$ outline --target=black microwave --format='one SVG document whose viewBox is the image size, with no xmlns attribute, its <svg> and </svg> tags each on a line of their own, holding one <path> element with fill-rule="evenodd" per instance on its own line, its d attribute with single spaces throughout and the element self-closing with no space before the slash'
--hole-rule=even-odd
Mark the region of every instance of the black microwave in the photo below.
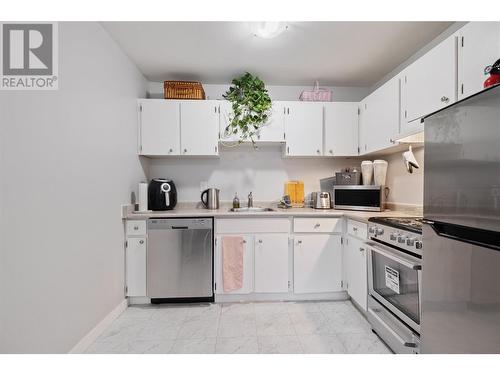
<svg viewBox="0 0 500 375">
<path fill-rule="evenodd" d="M 334 209 L 354 210 L 371 211 L 383 211 L 385 208 L 385 201 L 384 186 L 360 185 L 335 185 L 333 188 L 333 205 Z"/>
</svg>

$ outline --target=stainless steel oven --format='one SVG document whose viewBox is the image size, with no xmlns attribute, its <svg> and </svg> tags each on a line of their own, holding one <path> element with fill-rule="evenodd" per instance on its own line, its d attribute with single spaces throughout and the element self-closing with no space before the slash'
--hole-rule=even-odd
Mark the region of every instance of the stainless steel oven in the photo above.
<svg viewBox="0 0 500 375">
<path fill-rule="evenodd" d="M 368 317 L 373 329 L 388 345 L 395 353 L 419 353 L 420 345 L 421 301 L 422 288 L 421 223 L 420 219 L 382 218 L 374 218 L 369 220 L 369 230 L 370 238 L 365 244 L 368 253 L 368 287 L 369 291 L 368 312 Z"/>
<path fill-rule="evenodd" d="M 369 293 L 381 304 L 419 334 L 420 331 L 421 303 L 421 260 L 388 247 L 374 242 L 369 242 L 365 245 L 368 251 L 368 277 Z"/>
</svg>

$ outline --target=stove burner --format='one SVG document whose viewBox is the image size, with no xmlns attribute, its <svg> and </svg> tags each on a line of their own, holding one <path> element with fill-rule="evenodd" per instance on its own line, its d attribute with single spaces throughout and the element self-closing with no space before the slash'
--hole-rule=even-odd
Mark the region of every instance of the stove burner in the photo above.
<svg viewBox="0 0 500 375">
<path fill-rule="evenodd" d="M 422 217 L 373 217 L 369 219 L 370 222 L 374 222 L 405 230 L 417 233 L 422 233 Z"/>
</svg>

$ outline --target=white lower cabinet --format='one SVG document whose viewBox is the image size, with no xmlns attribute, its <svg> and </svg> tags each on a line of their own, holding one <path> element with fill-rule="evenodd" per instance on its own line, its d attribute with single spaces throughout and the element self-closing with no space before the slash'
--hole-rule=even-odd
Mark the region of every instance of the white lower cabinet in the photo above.
<svg viewBox="0 0 500 375">
<path fill-rule="evenodd" d="M 294 240 L 294 293 L 311 293 L 334 292 L 341 291 L 342 271 L 342 255 L 341 234 L 306 234 L 302 235 L 295 235 Z"/>
<path fill-rule="evenodd" d="M 217 236 L 215 254 L 215 266 L 216 272 L 215 276 L 216 290 L 216 294 L 247 294 L 253 292 L 254 274 L 254 236 L 242 234 L 233 234 L 229 235 L 221 235 Z M 237 290 L 227 291 L 224 290 L 224 283 L 222 263 L 222 246 L 224 238 L 228 236 L 235 237 L 233 236 L 241 237 L 243 246 L 243 279 L 242 288 Z"/>
<path fill-rule="evenodd" d="M 346 279 L 344 285 L 349 295 L 359 306 L 365 310 L 367 309 L 367 298 L 368 294 L 367 277 L 367 256 L 363 241 L 348 234 L 344 249 L 344 261 L 343 263 L 345 268 L 344 273 Z"/>
<path fill-rule="evenodd" d="M 256 293 L 287 293 L 289 289 L 289 238 L 288 234 L 259 234 L 255 236 L 254 248 L 255 250 L 255 268 L 254 272 L 255 278 L 255 285 L 254 289 Z"/>
<path fill-rule="evenodd" d="M 147 250 L 146 237 L 127 237 L 126 256 L 126 295 L 132 297 L 140 296 L 141 297 L 146 296 L 146 266 Z"/>
</svg>

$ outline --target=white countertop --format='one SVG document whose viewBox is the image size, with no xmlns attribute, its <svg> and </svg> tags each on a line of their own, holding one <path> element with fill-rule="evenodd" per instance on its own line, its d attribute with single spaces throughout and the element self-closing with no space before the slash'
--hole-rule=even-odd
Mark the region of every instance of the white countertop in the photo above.
<svg viewBox="0 0 500 375">
<path fill-rule="evenodd" d="M 336 210 L 334 209 L 322 210 L 310 208 L 298 208 L 282 209 L 276 208 L 276 204 L 266 203 L 255 204 L 256 207 L 271 207 L 275 211 L 255 212 L 229 212 L 231 205 L 222 204 L 220 209 L 214 210 L 208 210 L 201 207 L 195 203 L 179 203 L 175 209 L 167 211 L 137 212 L 130 212 L 125 219 L 132 220 L 143 220 L 148 218 L 157 217 L 173 218 L 180 217 L 206 217 L 229 218 L 270 217 L 333 217 L 346 217 L 363 222 L 367 222 L 370 217 L 407 217 L 416 216 L 415 213 L 392 210 L 388 210 L 381 212 L 355 211 L 349 210 Z"/>
</svg>

